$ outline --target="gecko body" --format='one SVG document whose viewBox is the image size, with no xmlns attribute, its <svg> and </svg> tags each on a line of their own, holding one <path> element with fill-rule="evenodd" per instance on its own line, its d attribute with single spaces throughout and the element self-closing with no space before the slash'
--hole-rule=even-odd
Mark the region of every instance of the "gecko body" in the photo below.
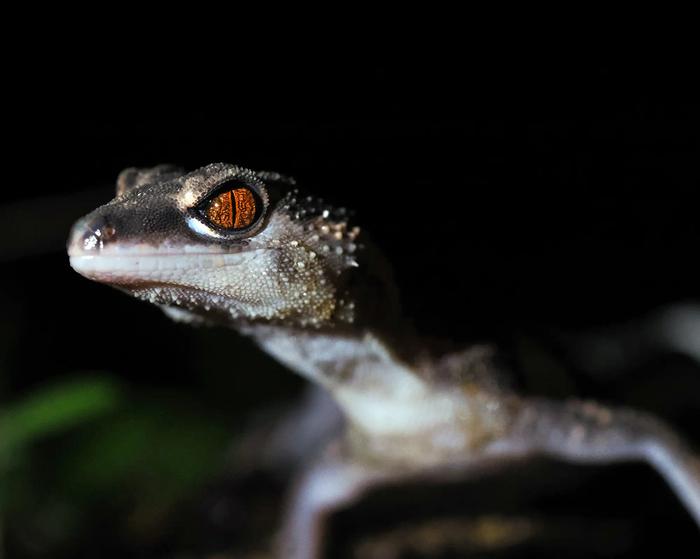
<svg viewBox="0 0 700 559">
<path fill-rule="evenodd" d="M 679 437 L 659 420 L 638 412 L 575 401 L 560 402 L 523 398 L 509 389 L 491 360 L 491 349 L 479 346 L 459 353 L 435 354 L 403 323 L 394 280 L 387 262 L 364 232 L 354 225 L 347 211 L 300 192 L 293 180 L 276 173 L 254 171 L 221 162 L 188 173 L 171 166 L 124 170 L 118 180 L 116 198 L 75 223 L 68 245 L 71 265 L 80 274 L 162 307 L 172 318 L 188 322 L 225 324 L 254 339 L 267 353 L 330 393 L 346 419 L 346 431 L 298 481 L 283 532 L 281 554 L 287 557 L 317 557 L 322 547 L 321 521 L 326 514 L 349 503 L 371 487 L 442 469 L 467 473 L 485 463 L 544 454 L 575 462 L 647 461 L 663 475 L 696 520 L 700 523 L 700 469 L 697 458 Z"/>
</svg>

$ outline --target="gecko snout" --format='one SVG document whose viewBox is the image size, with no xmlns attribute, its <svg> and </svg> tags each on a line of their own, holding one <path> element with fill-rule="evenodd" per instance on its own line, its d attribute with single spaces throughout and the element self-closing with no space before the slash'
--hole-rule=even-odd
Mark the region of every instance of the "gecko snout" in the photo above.
<svg viewBox="0 0 700 559">
<path fill-rule="evenodd" d="M 109 242 L 115 239 L 116 235 L 116 228 L 110 220 L 103 215 L 98 213 L 94 213 L 86 216 L 76 222 L 73 227 L 70 234 L 68 244 L 68 250 L 69 254 L 74 255 L 89 253 L 95 253 L 99 251 Z"/>
</svg>

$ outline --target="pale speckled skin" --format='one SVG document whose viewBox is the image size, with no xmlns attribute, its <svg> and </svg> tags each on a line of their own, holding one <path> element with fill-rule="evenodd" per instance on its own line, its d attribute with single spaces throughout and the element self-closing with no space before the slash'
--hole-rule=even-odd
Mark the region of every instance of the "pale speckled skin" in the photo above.
<svg viewBox="0 0 700 559">
<path fill-rule="evenodd" d="M 346 436 L 330 448 L 299 482 L 281 543 L 284 557 L 316 557 L 320 550 L 322 516 L 379 483 L 439 472 L 472 472 L 490 463 L 540 453 L 578 462 L 608 462 L 633 459 L 648 460 L 667 480 L 694 517 L 700 523 L 700 467 L 694 454 L 662 423 L 643 414 L 574 401 L 561 403 L 522 399 L 507 389 L 491 364 L 487 348 L 474 348 L 461 353 L 433 357 L 402 323 L 393 281 L 385 262 L 364 234 L 351 224 L 346 210 L 331 208 L 318 199 L 300 194 L 293 181 L 275 173 L 256 173 L 234 165 L 213 164 L 187 174 L 171 166 L 123 171 L 118 180 L 118 197 L 76 223 L 68 243 L 72 266 L 80 273 L 163 307 L 173 318 L 194 322 L 223 322 L 254 338 L 262 348 L 293 370 L 328 389 L 347 419 Z M 201 201 L 231 180 L 255 190 L 264 205 L 264 215 L 246 231 L 231 233 L 212 227 L 197 209 Z"/>
</svg>

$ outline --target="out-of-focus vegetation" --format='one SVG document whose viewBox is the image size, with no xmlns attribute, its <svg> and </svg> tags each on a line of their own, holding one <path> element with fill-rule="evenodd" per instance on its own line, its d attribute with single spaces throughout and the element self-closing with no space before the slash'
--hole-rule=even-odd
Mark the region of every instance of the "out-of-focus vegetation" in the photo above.
<svg viewBox="0 0 700 559">
<path fill-rule="evenodd" d="M 30 516 L 36 518 L 35 525 L 37 530 L 46 534 L 51 541 L 74 535 L 77 526 L 69 527 L 65 525 L 69 515 L 54 508 L 66 503 L 54 500 L 52 496 L 38 494 L 34 476 L 33 460 L 38 445 L 47 440 L 103 416 L 119 406 L 121 394 L 115 383 L 101 378 L 86 377 L 37 389 L 18 401 L 5 404 L 0 414 L 0 507 L 5 523 Z M 49 510 L 54 514 L 42 514 L 41 509 L 35 510 L 32 504 L 43 502 L 46 498 L 53 503 Z M 38 549 L 43 547 L 40 533 L 31 534 L 32 546 Z"/>
<path fill-rule="evenodd" d="M 43 387 L 17 402 L 7 405 L 0 413 L 0 472 L 4 475 L 11 469 L 21 464 L 32 443 L 43 437 L 63 431 L 112 410 L 119 404 L 120 394 L 116 385 L 110 381 L 92 378 L 84 378 L 47 387 Z"/>
<path fill-rule="evenodd" d="M 13 536 L 9 545 L 21 554 L 41 556 L 75 552 L 81 542 L 90 541 L 90 532 L 105 523 L 113 523 L 110 537 L 136 546 L 150 544 L 161 535 L 173 508 L 202 488 L 204 483 L 219 473 L 230 436 L 221 417 L 208 413 L 180 396 L 158 393 L 134 395 L 125 384 L 103 376 L 91 375 L 39 387 L 16 401 L 5 403 L 0 414 L 0 504 L 4 526 Z"/>
</svg>

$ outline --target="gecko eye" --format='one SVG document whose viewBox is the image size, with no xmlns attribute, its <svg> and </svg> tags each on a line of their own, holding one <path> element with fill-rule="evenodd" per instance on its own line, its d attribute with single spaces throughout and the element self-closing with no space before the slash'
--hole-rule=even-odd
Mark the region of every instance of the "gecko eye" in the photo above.
<svg viewBox="0 0 700 559">
<path fill-rule="evenodd" d="M 246 186 L 241 185 L 218 190 L 216 193 L 204 200 L 200 206 L 200 210 L 203 215 L 211 224 L 222 229 L 234 231 L 246 229 L 253 225 L 262 214 L 263 204 L 259 196 L 252 190 Z"/>
</svg>

